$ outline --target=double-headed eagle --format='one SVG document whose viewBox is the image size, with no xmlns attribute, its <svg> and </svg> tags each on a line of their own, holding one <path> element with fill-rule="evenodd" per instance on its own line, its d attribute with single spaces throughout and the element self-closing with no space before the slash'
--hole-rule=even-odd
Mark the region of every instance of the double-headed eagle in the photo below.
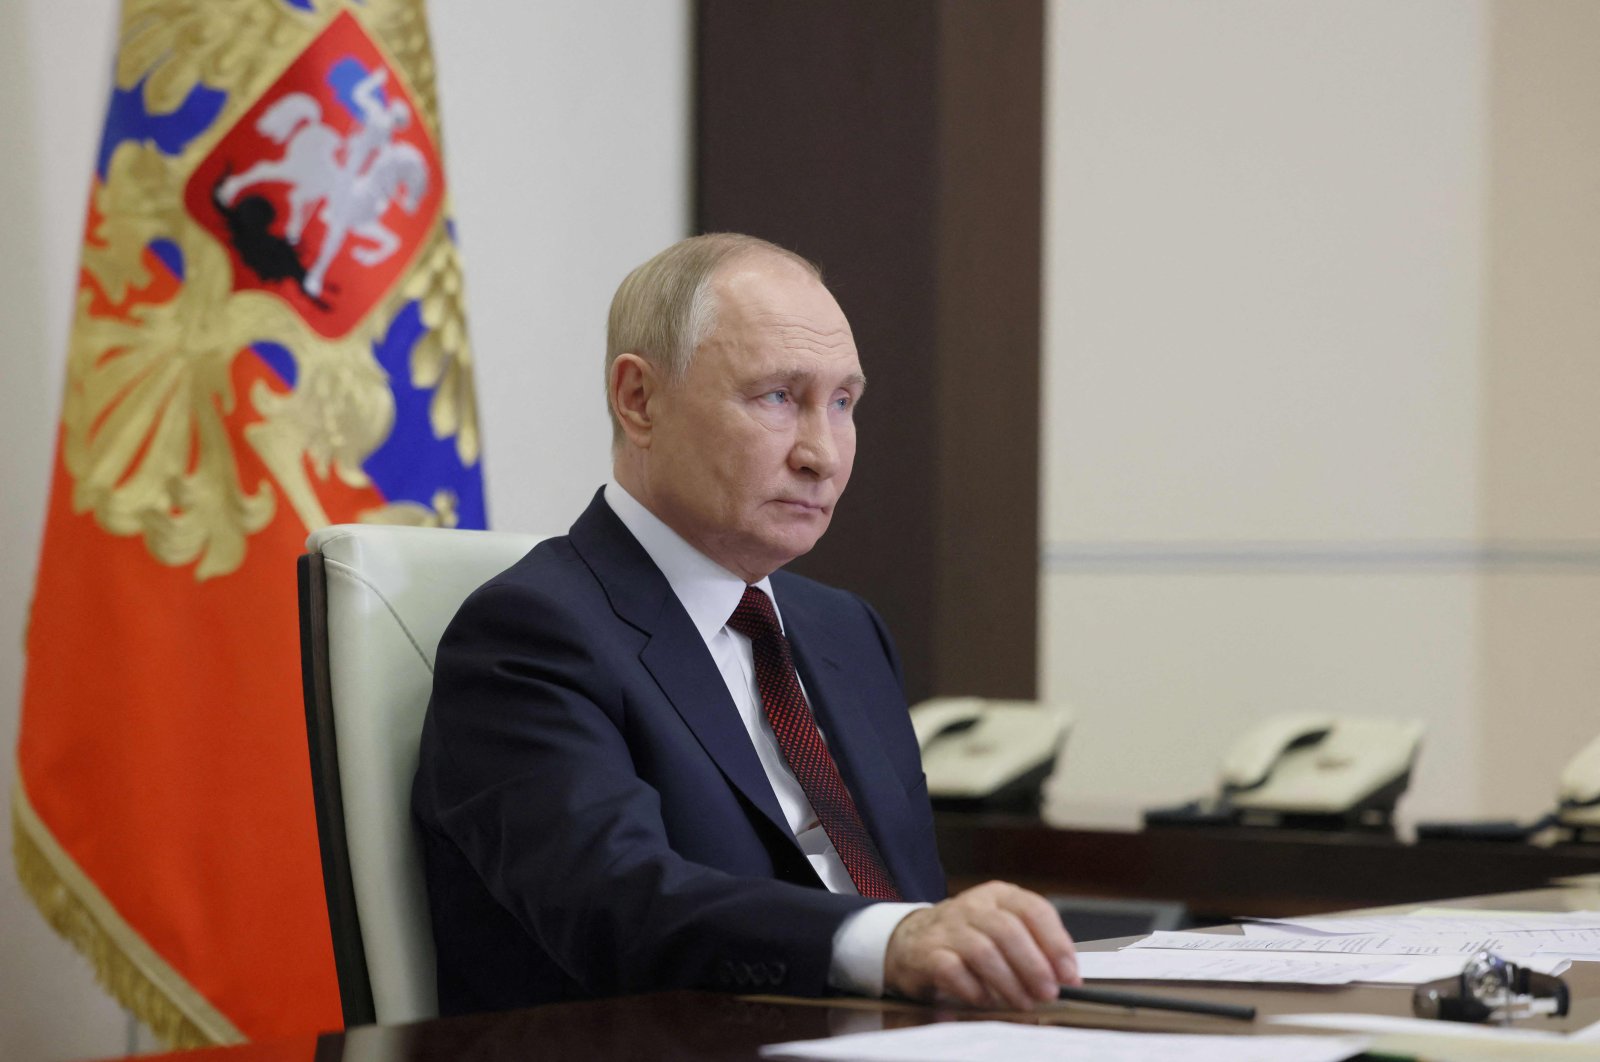
<svg viewBox="0 0 1600 1062">
<path fill-rule="evenodd" d="M 309 530 L 329 522 L 313 482 L 335 476 L 354 488 L 369 484 L 362 465 L 394 427 L 394 397 L 372 349 L 400 308 L 415 299 L 426 330 L 411 352 L 411 384 L 433 390 L 429 419 L 436 438 L 453 438 L 462 464 L 474 465 L 480 451 L 470 355 L 464 324 L 459 263 L 440 213 L 407 275 L 350 332 L 333 340 L 316 333 L 286 301 L 264 290 L 234 290 L 229 251 L 183 207 L 184 184 L 199 162 L 293 58 L 326 27 L 339 5 L 322 1 L 311 12 L 277 0 L 127 0 L 116 79 L 119 89 L 142 88 L 144 106 L 153 114 L 173 113 L 199 85 L 227 94 L 218 120 L 175 155 L 131 139 L 116 147 L 94 199 L 83 255 L 86 280 L 78 295 L 63 410 L 63 460 L 74 481 L 73 506 L 116 535 L 141 535 L 154 556 L 167 565 L 195 565 L 197 579 L 227 574 L 244 562 L 248 537 L 271 523 L 281 494 Z M 363 9 L 363 26 L 412 77 L 408 83 L 419 115 L 437 137 L 436 104 L 424 25 L 408 4 L 381 13 Z M 233 368 L 243 349 L 263 341 L 282 346 L 295 357 L 295 385 L 285 393 L 258 382 L 246 397 L 235 394 Z M 145 251 L 157 240 L 171 241 L 181 256 L 183 279 L 172 298 L 155 302 L 141 294 L 152 282 Z M 268 475 L 245 475 L 227 423 L 242 399 L 254 409 L 242 434 Z M 370 515 L 417 522 L 449 520 L 450 513 L 404 503 Z"/>
</svg>

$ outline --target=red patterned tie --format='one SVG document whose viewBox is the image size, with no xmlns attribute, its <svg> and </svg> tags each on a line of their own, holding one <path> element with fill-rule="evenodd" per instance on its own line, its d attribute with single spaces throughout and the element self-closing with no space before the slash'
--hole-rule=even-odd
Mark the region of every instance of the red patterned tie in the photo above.
<svg viewBox="0 0 1600 1062">
<path fill-rule="evenodd" d="M 757 683 L 767 717 L 777 738 L 780 751 L 798 781 L 861 896 L 878 900 L 901 900 L 897 890 L 818 729 L 795 670 L 788 641 L 783 634 L 771 601 L 758 587 L 747 587 L 727 626 L 751 639 Z"/>
</svg>

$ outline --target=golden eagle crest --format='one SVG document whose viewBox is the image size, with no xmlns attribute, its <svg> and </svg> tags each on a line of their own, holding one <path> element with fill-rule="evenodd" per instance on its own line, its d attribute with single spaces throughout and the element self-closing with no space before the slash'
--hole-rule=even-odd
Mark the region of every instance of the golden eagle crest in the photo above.
<svg viewBox="0 0 1600 1062">
<path fill-rule="evenodd" d="M 194 564 L 198 579 L 234 572 L 245 559 L 248 537 L 273 521 L 281 495 L 308 530 L 328 523 L 319 484 L 382 488 L 360 519 L 471 525 L 450 477 L 397 489 L 374 483 L 368 459 L 409 429 L 396 410 L 399 390 L 415 398 L 417 431 L 478 483 L 479 436 L 458 258 L 447 220 L 433 72 L 420 4 L 350 5 L 319 0 L 126 0 L 111 110 L 90 208 L 63 407 L 62 459 L 73 481 L 72 504 L 113 535 L 141 535 L 151 553 L 168 566 Z M 236 360 L 260 355 L 278 370 L 279 386 L 258 378 L 245 395 L 235 394 Z M 385 365 L 374 348 L 406 350 L 402 363 Z"/>
</svg>

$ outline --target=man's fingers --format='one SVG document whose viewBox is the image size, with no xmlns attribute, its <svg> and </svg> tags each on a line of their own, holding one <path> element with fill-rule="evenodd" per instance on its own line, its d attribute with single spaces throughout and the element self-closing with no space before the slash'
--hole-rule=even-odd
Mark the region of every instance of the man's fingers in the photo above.
<svg viewBox="0 0 1600 1062">
<path fill-rule="evenodd" d="M 1046 1001 L 1055 997 L 1058 983 L 1052 960 L 1041 947 L 1030 924 L 1011 910 L 999 908 L 981 914 L 977 921 L 977 927 L 994 944 L 1029 1003 Z"/>
<path fill-rule="evenodd" d="M 973 1006 L 984 1006 L 989 1000 L 989 994 L 982 983 L 972 972 L 959 954 L 952 949 L 944 948 L 935 954 L 930 964 L 934 998 L 943 1001 L 958 1002 Z"/>
<path fill-rule="evenodd" d="M 1055 908 L 1040 895 L 1023 891 L 1015 900 L 1012 911 L 1024 921 L 1042 950 L 1050 967 L 1050 975 L 1059 984 L 1080 984 L 1082 979 L 1078 976 L 1075 947 Z"/>
<path fill-rule="evenodd" d="M 963 894 L 957 899 L 971 905 L 973 922 L 990 935 L 1004 951 L 1014 971 L 1026 986 L 1031 998 L 1040 1002 L 1054 1000 L 1059 984 L 1080 984 L 1072 942 L 1053 906 L 1038 894 L 1004 882 L 989 882 Z"/>
<path fill-rule="evenodd" d="M 1027 987 L 1012 964 L 1012 957 L 992 933 L 973 925 L 968 925 L 955 941 L 955 946 L 967 965 L 989 991 L 1003 1004 L 1018 1009 L 1027 1009 L 1034 1001 L 1032 988 Z"/>
</svg>

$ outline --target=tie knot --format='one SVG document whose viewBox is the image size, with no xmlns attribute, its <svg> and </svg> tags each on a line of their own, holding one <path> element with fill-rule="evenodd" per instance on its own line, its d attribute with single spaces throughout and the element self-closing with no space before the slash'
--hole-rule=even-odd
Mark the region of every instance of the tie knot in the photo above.
<svg viewBox="0 0 1600 1062">
<path fill-rule="evenodd" d="M 768 636 L 781 636 L 782 633 L 773 604 L 767 595 L 757 587 L 747 586 L 740 602 L 727 622 L 729 627 L 755 641 Z"/>
</svg>

